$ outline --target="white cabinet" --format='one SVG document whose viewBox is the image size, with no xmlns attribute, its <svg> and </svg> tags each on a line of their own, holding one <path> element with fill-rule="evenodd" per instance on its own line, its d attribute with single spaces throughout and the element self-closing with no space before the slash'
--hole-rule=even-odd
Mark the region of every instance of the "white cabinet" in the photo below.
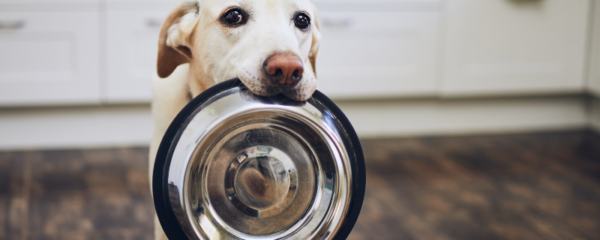
<svg viewBox="0 0 600 240">
<path fill-rule="evenodd" d="M 97 0 L 0 0 L 0 4 L 10 4 L 12 3 L 17 4 L 30 3 L 34 4 L 47 3 L 53 4 L 60 3 L 82 3 L 80 2 L 89 3 L 96 3 L 99 1 Z"/>
<path fill-rule="evenodd" d="M 63 104 L 99 103 L 100 99 L 99 60 L 99 15 L 97 11 L 83 12 L 55 12 L 25 11 L 23 12 L 0 12 L 0 105 Z"/>
<path fill-rule="evenodd" d="M 156 66 L 158 39 L 159 31 L 162 23 L 167 13 L 160 12 L 152 13 L 118 12 L 108 12 L 107 17 L 107 80 L 106 99 L 110 102 L 125 102 L 150 101 L 151 97 L 150 81 L 155 73 Z"/>
<path fill-rule="evenodd" d="M 317 72 L 319 89 L 333 98 L 373 98 L 415 95 L 434 95 L 436 88 L 436 66 L 438 53 L 439 25 L 441 5 L 439 0 L 352 1 L 317 1 L 315 3 L 319 11 L 322 40 L 317 61 Z"/>
<path fill-rule="evenodd" d="M 591 92 L 600 98 L 600 1 L 595 1 L 593 8 L 593 16 L 591 44 L 591 48 L 592 48 L 590 56 L 589 77 L 588 84 Z"/>
<path fill-rule="evenodd" d="M 570 0 L 313 0 L 318 9 L 323 37 L 317 63 L 317 72 L 320 90 L 335 99 L 386 98 L 413 96 L 450 96 L 582 92 L 586 86 L 600 96 L 600 0 Z M 150 102 L 150 80 L 155 72 L 158 33 L 162 22 L 181 0 L 0 0 L 0 106 L 31 105 L 59 105 L 140 102 Z M 586 46 L 589 29 L 593 30 L 590 51 Z M 589 26 L 589 12 L 595 12 L 594 26 Z M 589 73 L 585 73 L 587 56 L 591 56 Z"/>
<path fill-rule="evenodd" d="M 156 72 L 157 49 L 159 32 L 163 21 L 176 6 L 179 1 L 175 0 L 151 1 L 119 0 L 108 0 L 107 5 L 106 19 L 107 63 L 107 72 L 105 100 L 112 103 L 123 102 L 149 102 L 152 96 L 150 85 L 150 81 Z"/>
<path fill-rule="evenodd" d="M 528 1 L 510 0 L 495 0 L 491 1 L 473 0 L 448 0 L 447 5 L 447 13 L 444 49 L 444 65 L 442 75 L 442 94 L 450 95 L 517 94 L 547 92 L 581 92 L 584 87 L 584 75 L 586 52 L 586 42 L 590 0 L 532 0 Z"/>
</svg>

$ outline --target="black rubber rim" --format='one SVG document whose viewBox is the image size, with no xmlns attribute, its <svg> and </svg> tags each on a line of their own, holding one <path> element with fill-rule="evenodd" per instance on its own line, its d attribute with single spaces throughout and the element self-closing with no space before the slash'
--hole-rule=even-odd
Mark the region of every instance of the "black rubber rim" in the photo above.
<svg viewBox="0 0 600 240">
<path fill-rule="evenodd" d="M 190 116 L 199 106 L 218 93 L 237 87 L 245 87 L 241 81 L 237 79 L 233 79 L 218 84 L 201 93 L 186 105 L 174 119 L 167 130 L 162 140 L 158 150 L 153 171 L 152 187 L 155 209 L 161 225 L 166 235 L 169 239 L 188 239 L 176 218 L 171 207 L 168 197 L 168 183 L 167 178 L 172 156 L 172 151 L 179 140 L 181 131 L 187 127 L 187 121 Z M 357 220 L 361 210 L 364 198 L 366 179 L 365 163 L 362 148 L 358 137 L 354 129 L 347 118 L 332 100 L 319 91 L 316 91 L 308 101 L 317 101 L 324 105 L 341 124 L 347 136 L 343 143 L 349 146 L 349 152 L 353 175 L 353 189 L 348 213 L 334 239 L 338 240 L 346 239 L 352 230 Z"/>
</svg>

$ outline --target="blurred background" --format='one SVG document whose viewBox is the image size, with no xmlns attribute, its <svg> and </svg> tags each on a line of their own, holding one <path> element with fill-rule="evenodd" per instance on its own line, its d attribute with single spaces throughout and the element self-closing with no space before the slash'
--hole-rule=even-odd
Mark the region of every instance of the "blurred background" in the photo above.
<svg viewBox="0 0 600 240">
<path fill-rule="evenodd" d="M 319 89 L 332 98 L 348 116 L 363 141 L 367 163 L 368 183 L 365 205 L 351 239 L 600 239 L 600 64 L 600 0 L 312 0 L 318 8 L 323 40 L 317 62 Z M 153 128 L 150 110 L 150 80 L 155 73 L 158 31 L 163 21 L 179 0 L 0 0 L 0 239 L 152 239 L 152 208 L 147 177 L 147 149 Z"/>
</svg>

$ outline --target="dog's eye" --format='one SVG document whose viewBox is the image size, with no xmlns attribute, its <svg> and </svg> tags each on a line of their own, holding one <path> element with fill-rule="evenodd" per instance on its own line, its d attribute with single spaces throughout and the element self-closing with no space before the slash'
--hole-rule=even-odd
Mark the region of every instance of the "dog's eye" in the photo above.
<svg viewBox="0 0 600 240">
<path fill-rule="evenodd" d="M 228 25 L 233 26 L 238 26 L 244 24 L 246 21 L 243 11 L 239 9 L 232 9 L 225 13 L 222 18 L 222 21 Z"/>
<path fill-rule="evenodd" d="M 295 26 L 301 30 L 305 31 L 306 30 L 310 27 L 310 19 L 306 14 L 302 13 L 299 14 L 294 18 Z"/>
</svg>

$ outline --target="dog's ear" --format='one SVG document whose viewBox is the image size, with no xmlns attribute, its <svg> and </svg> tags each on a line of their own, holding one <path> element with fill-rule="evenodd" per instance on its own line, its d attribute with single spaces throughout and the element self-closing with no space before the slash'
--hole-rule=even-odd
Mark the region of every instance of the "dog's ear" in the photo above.
<svg viewBox="0 0 600 240">
<path fill-rule="evenodd" d="M 198 13 L 198 1 L 191 2 L 187 1 L 181 4 L 178 8 L 171 12 L 164 22 L 160 31 L 158 47 L 157 69 L 158 77 L 165 78 L 171 75 L 174 70 L 180 65 L 185 63 L 189 63 L 192 57 L 190 38 L 194 31 L 195 24 L 193 24 L 194 20 Z"/>
<path fill-rule="evenodd" d="M 320 28 L 318 18 L 318 13 L 316 9 L 316 7 L 314 7 L 314 15 L 312 21 L 313 21 L 312 28 L 312 41 L 311 48 L 309 54 L 309 60 L 311 64 L 313 71 L 316 77 L 316 59 L 319 49 L 320 45 L 321 35 L 319 29 Z"/>
</svg>

